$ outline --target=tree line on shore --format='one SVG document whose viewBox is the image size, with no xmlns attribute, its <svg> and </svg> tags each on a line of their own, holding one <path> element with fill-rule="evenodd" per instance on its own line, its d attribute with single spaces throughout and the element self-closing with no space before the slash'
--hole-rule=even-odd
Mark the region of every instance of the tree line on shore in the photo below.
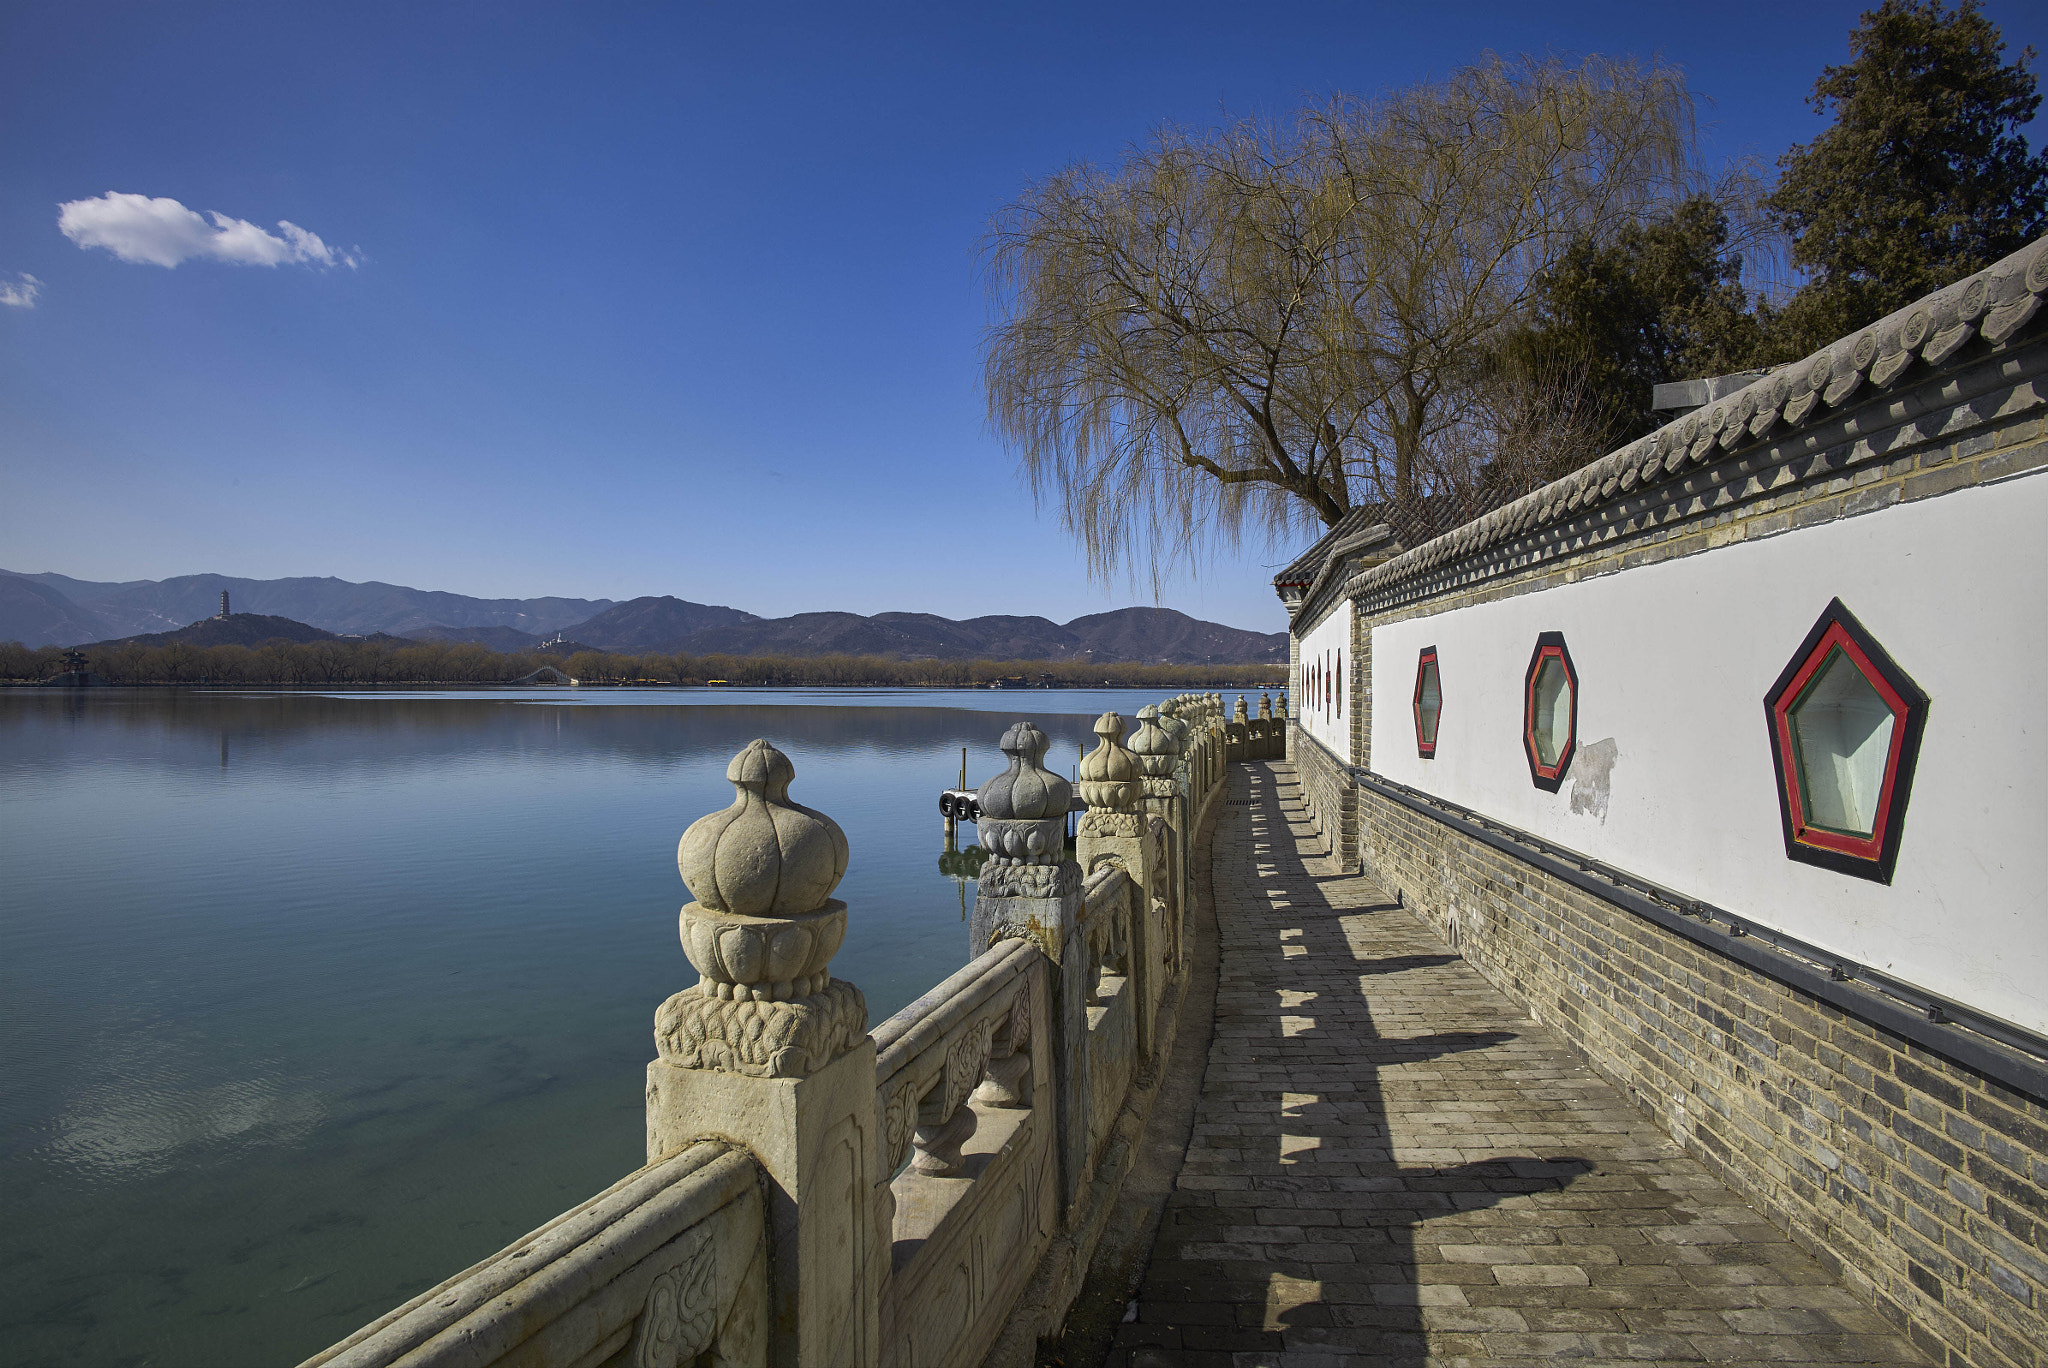
<svg viewBox="0 0 2048 1368">
<path fill-rule="evenodd" d="M 588 684 L 701 684 L 715 680 L 738 686 L 798 686 L 802 685 L 984 687 L 1006 682 L 1056 687 L 1247 688 L 1284 679 L 1282 665 L 1097 664 L 1084 661 L 897 660 L 874 656 L 754 657 L 579 652 L 567 657 L 536 652 L 500 653 L 475 643 L 360 641 L 289 642 L 276 640 L 252 647 L 124 644 L 81 648 L 86 670 L 113 685 L 204 684 L 332 686 L 508 683 L 550 666 Z M 0 681 L 35 684 L 67 670 L 65 649 L 53 646 L 35 649 L 0 642 Z"/>
</svg>

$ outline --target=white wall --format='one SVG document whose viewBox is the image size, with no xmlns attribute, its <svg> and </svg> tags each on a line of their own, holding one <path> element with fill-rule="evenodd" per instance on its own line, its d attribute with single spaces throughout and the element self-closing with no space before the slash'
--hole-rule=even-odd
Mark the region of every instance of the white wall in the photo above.
<svg viewBox="0 0 2048 1368">
<path fill-rule="evenodd" d="M 1301 727 L 1347 764 L 1355 762 L 1350 753 L 1351 702 L 1345 695 L 1352 692 L 1352 666 L 1349 649 L 1354 612 L 1353 604 L 1346 599 L 1300 641 L 1298 690 L 1289 699 Z M 1327 690 L 1310 685 L 1319 670 L 1334 682 L 1341 662 L 1343 691 Z"/>
<path fill-rule="evenodd" d="M 2048 476 L 2032 476 L 1508 599 L 1373 629 L 1372 771 L 1464 805 L 2037 1032 L 2048 1032 L 2048 517 Z M 1762 698 L 1835 595 L 1932 699 L 1892 885 L 1850 877 L 1786 859 Z M 1579 677 L 1578 755 L 1557 794 L 1534 788 L 1521 747 L 1523 681 L 1538 632 L 1562 630 Z M 1444 703 L 1436 759 L 1418 758 L 1410 704 L 1419 649 L 1438 647 Z M 1586 748 L 1611 737 L 1617 750 L 1604 815 L 1594 800 Z"/>
</svg>

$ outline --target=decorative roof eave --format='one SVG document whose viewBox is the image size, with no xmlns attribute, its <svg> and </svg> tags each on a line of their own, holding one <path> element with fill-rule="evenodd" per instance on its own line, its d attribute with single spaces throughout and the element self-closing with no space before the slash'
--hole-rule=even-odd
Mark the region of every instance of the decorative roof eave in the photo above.
<svg viewBox="0 0 2048 1368">
<path fill-rule="evenodd" d="M 1310 584 L 1327 561 L 1331 550 L 1339 543 L 1361 532 L 1368 532 L 1384 524 L 1379 521 L 1381 506 L 1376 504 L 1361 504 L 1349 508 L 1305 550 L 1273 577 L 1275 588 Z"/>
<path fill-rule="evenodd" d="M 1870 388 L 1890 389 L 1919 364 L 1940 367 L 1977 336 L 2000 347 L 2036 315 L 2048 290 L 2048 237 L 2043 237 L 1996 263 L 1764 377 L 1521 498 L 1351 577 L 1342 590 L 1348 596 L 1371 595 L 1517 536 L 1558 523 L 1770 438 L 1774 431 L 1797 428 Z"/>
<path fill-rule="evenodd" d="M 1314 607 L 1340 575 L 1347 560 L 1357 552 L 1376 545 L 1398 546 L 1394 531 L 1389 523 L 1377 522 L 1346 532 L 1341 525 L 1323 540 L 1329 544 L 1323 550 L 1315 575 L 1305 580 L 1276 581 L 1276 588 L 1301 587 L 1301 593 L 1290 606 L 1290 621 L 1298 620 Z M 1383 556 L 1375 559 L 1375 565 L 1387 559 Z"/>
</svg>

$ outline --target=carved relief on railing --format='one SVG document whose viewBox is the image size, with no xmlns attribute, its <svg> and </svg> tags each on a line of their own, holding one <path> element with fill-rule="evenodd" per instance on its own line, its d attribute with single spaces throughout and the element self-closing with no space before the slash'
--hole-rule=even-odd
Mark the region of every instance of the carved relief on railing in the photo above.
<svg viewBox="0 0 2048 1368">
<path fill-rule="evenodd" d="M 1174 835 L 1172 828 L 1164 822 L 1155 819 L 1152 832 L 1153 844 L 1150 862 L 1152 885 L 1150 892 L 1155 923 L 1163 931 L 1158 956 L 1161 966 L 1171 971 L 1178 963 L 1178 948 L 1181 943 L 1179 898 L 1171 886 L 1168 872 Z"/>
<path fill-rule="evenodd" d="M 928 1176 L 955 1176 L 961 1169 L 961 1147 L 974 1133 L 978 1122 L 974 1110 L 963 1105 L 984 1077 L 994 1023 L 984 1017 L 972 1023 L 949 1044 L 941 1074 L 919 1100 L 913 1144 L 916 1152 L 910 1167 Z"/>
<path fill-rule="evenodd" d="M 438 1285 L 305 1362 L 303 1368 L 484 1368 L 496 1364 L 628 1364 L 635 1368 L 679 1368 L 707 1361 L 721 1368 L 763 1368 L 769 1346 L 768 1265 L 765 1213 L 757 1167 L 745 1150 L 716 1141 L 704 1141 L 635 1173 L 466 1272 Z"/>
<path fill-rule="evenodd" d="M 969 1098 L 986 1106 L 1029 1107 L 1032 1090 L 1030 1071 L 1030 985 L 1045 960 L 1036 947 L 1023 939 L 1006 939 L 877 1029 L 877 1102 L 891 1173 L 909 1157 L 915 1172 L 934 1177 L 955 1176 L 961 1167 L 961 1146 L 975 1133 L 976 1119 Z"/>
<path fill-rule="evenodd" d="M 717 1299 L 716 1252 L 707 1230 L 692 1231 L 683 1243 L 683 1262 L 658 1277 L 650 1286 L 628 1358 L 633 1368 L 677 1368 L 681 1365 L 692 1365 L 715 1344 Z"/>
<path fill-rule="evenodd" d="M 1033 1083 L 1031 1068 L 1031 1000 L 1028 992 L 1016 992 L 1009 1016 L 998 1024 L 990 1041 L 985 1078 L 972 1095 L 973 1100 L 985 1106 L 1004 1109 L 1027 1109 L 1032 1105 Z"/>
<path fill-rule="evenodd" d="M 984 865 L 978 882 L 980 894 L 991 896 L 1016 896 L 1030 898 L 1057 898 L 1074 891 L 1078 880 L 1078 868 L 1071 863 L 1055 865 L 1002 863 L 992 859 Z"/>
<path fill-rule="evenodd" d="M 1050 1049 L 1056 963 L 1028 939 L 1004 939 L 875 1030 L 878 1107 L 884 1141 L 876 1176 L 888 1198 L 882 1236 L 892 1244 L 892 1266 L 881 1303 L 884 1351 L 876 1361 L 881 1368 L 980 1363 L 1057 1231 L 1060 1206 L 1060 1082 Z"/>
<path fill-rule="evenodd" d="M 1104 980 L 1129 978 L 1130 921 L 1135 890 L 1123 861 L 1110 856 L 1090 874 L 1083 886 L 1085 939 L 1089 954 L 1089 970 L 1086 982 L 1086 1004 L 1092 1008 L 1101 1005 L 1106 994 Z"/>
</svg>

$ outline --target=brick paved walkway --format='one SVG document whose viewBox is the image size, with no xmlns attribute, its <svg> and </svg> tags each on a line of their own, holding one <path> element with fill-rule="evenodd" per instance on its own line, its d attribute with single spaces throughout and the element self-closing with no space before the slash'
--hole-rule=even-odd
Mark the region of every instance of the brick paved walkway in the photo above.
<svg viewBox="0 0 2048 1368">
<path fill-rule="evenodd" d="M 1236 766 L 1215 837 L 1214 879 L 1221 959 L 1215 1030 L 1192 1140 L 1133 1311 L 1108 1358 L 1113 1368 L 1298 1368 L 1326 1364 L 1532 1364 L 1546 1361 L 1920 1363 L 1919 1353 L 1572 1056 L 1366 878 L 1330 873 L 1288 765 Z"/>
</svg>

